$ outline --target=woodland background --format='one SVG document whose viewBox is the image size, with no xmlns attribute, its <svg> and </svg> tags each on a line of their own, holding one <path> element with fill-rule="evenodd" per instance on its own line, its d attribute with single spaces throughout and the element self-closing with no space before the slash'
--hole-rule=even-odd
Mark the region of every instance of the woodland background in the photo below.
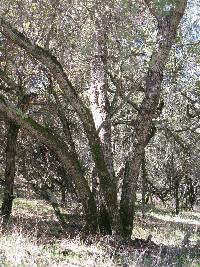
<svg viewBox="0 0 200 267">
<path fill-rule="evenodd" d="M 199 254 L 200 166 L 199 143 L 200 126 L 199 122 L 200 110 L 200 2 L 193 0 L 141 0 L 137 1 L 123 0 L 85 0 L 81 1 L 61 0 L 1 0 L 0 17 L 0 167 L 2 231 L 2 238 L 12 233 L 15 227 L 30 228 L 32 215 L 45 218 L 50 210 L 50 225 L 57 222 L 57 226 L 50 227 L 46 239 L 56 238 L 56 231 L 69 240 L 75 236 L 90 245 L 98 241 L 105 243 L 105 247 L 118 244 L 116 251 L 123 245 L 123 251 L 128 251 L 128 246 L 138 250 L 130 266 L 146 266 L 146 258 L 140 255 L 141 250 L 150 250 L 151 260 L 155 266 L 161 266 L 163 259 L 177 259 L 183 253 L 189 260 L 189 264 L 195 264 Z M 158 240 L 154 230 L 161 226 L 156 219 L 156 212 L 170 217 L 172 221 L 183 226 L 179 241 L 175 250 L 166 246 L 162 251 L 161 246 L 163 236 Z M 27 266 L 22 255 L 18 263 L 8 260 L 2 244 L 2 255 L 15 266 Z M 47 263 L 35 263 L 36 255 L 30 265 L 41 266 L 66 266 Z M 151 223 L 155 225 L 144 234 L 141 229 L 136 230 L 140 223 L 147 229 Z M 35 231 L 41 236 L 43 231 L 37 224 Z M 117 266 L 114 256 L 108 266 Z M 175 266 L 187 266 L 185 259 Z M 122 266 L 129 266 L 126 259 L 121 261 Z M 163 266 L 174 266 L 168 262 L 164 262 Z M 151 259 L 157 251 L 156 261 Z M 176 229 L 178 225 L 172 225 L 172 229 Z M 16 215 L 16 202 L 19 208 Z M 99 266 L 104 266 L 102 260 Z"/>
</svg>

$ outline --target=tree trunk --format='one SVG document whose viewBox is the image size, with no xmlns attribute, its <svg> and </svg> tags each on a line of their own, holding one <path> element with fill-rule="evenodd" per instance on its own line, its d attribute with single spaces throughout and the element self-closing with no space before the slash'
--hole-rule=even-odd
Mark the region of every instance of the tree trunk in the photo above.
<svg viewBox="0 0 200 267">
<path fill-rule="evenodd" d="M 179 176 L 175 176 L 174 179 L 174 190 L 175 206 L 175 211 L 176 215 L 178 215 L 180 211 L 180 205 L 179 192 L 180 180 Z"/>
<path fill-rule="evenodd" d="M 11 214 L 13 201 L 14 197 L 13 192 L 14 187 L 15 171 L 15 164 L 16 150 L 18 135 L 20 127 L 15 121 L 10 120 L 8 124 L 7 138 L 6 153 L 6 158 L 5 177 L 5 181 L 4 194 L 3 201 L 1 209 L 1 212 L 3 217 L 3 221 L 4 225 L 6 225 L 9 219 Z M 23 111 L 23 113 L 27 111 L 30 105 L 30 103 L 36 95 L 31 93 L 32 94 L 25 94 L 22 98 L 22 99 L 18 101 L 17 107 Z"/>
<path fill-rule="evenodd" d="M 63 141 L 51 130 L 39 124 L 35 121 L 27 116 L 23 116 L 18 112 L 8 105 L 5 100 L 1 95 L 0 97 L 0 110 L 5 116 L 11 120 L 15 121 L 17 123 L 22 127 L 26 128 L 30 133 L 44 144 L 57 155 L 58 159 L 60 160 L 64 167 L 66 172 L 70 174 L 74 179 L 75 186 L 80 199 L 84 210 L 86 223 L 88 231 L 92 233 L 96 233 L 97 229 L 97 209 L 95 200 L 91 191 L 90 190 L 87 180 L 85 178 L 79 162 L 75 155 L 71 152 L 69 152 L 67 147 Z"/>
<path fill-rule="evenodd" d="M 1 209 L 1 213 L 3 217 L 3 224 L 7 224 L 8 220 L 9 220 L 12 209 L 13 199 L 14 199 L 13 190 L 14 186 L 15 170 L 15 161 L 16 153 L 17 139 L 19 131 L 19 125 L 12 121 L 11 120 L 8 124 L 7 136 L 6 155 L 5 179 L 5 183 L 3 201 Z"/>
<path fill-rule="evenodd" d="M 113 194 L 113 203 L 112 210 L 107 210 L 106 206 L 105 189 L 103 184 L 102 186 L 102 179 L 100 179 L 100 192 L 96 191 L 99 195 L 99 226 L 101 233 L 106 234 L 111 234 L 113 229 L 113 232 L 120 232 L 120 219 L 118 215 L 117 198 L 117 185 L 115 176 L 114 172 L 113 161 L 113 157 L 111 141 L 111 126 L 110 109 L 110 105 L 108 97 L 108 79 L 107 60 L 108 54 L 107 50 L 108 28 L 108 11 L 102 9 L 102 3 L 98 1 L 95 1 L 95 28 L 93 38 L 94 43 L 93 52 L 93 58 L 91 64 L 91 76 L 90 97 L 91 109 L 96 129 L 98 133 L 101 145 L 106 166 L 112 182 L 107 189 Z M 110 203 L 107 203 L 108 208 L 109 207 Z"/>
<path fill-rule="evenodd" d="M 150 9 L 155 16 L 158 22 L 158 30 L 156 46 L 152 54 L 146 79 L 146 85 L 145 96 L 142 103 L 135 122 L 135 132 L 133 138 L 133 144 L 128 156 L 128 169 L 127 173 L 124 177 L 122 189 L 122 193 L 120 207 L 120 211 L 123 228 L 123 234 L 128 237 L 131 236 L 133 227 L 134 209 L 136 191 L 139 172 L 145 148 L 147 144 L 148 137 L 152 130 L 152 121 L 156 116 L 156 112 L 160 97 L 162 80 L 163 80 L 163 74 L 172 45 L 175 40 L 177 30 L 180 20 L 184 13 L 187 1 L 183 0 L 177 2 L 176 7 L 172 10 L 170 15 L 156 14 L 156 9 L 151 5 L 151 1 L 145 0 L 145 1 L 150 7 Z"/>
<path fill-rule="evenodd" d="M 147 184 L 147 174 L 146 165 L 145 152 L 144 155 L 142 162 L 142 214 L 143 218 L 145 216 L 146 200 Z"/>
<path fill-rule="evenodd" d="M 114 232 L 118 231 L 120 225 L 119 221 L 117 201 L 116 181 L 110 174 L 107 168 L 99 138 L 98 134 L 95 128 L 95 124 L 90 111 L 79 96 L 77 92 L 68 77 L 62 66 L 55 56 L 53 56 L 50 52 L 35 44 L 32 44 L 30 40 L 20 32 L 16 29 L 12 28 L 11 25 L 4 21 L 4 19 L 0 18 L 0 30 L 4 36 L 8 38 L 9 42 L 15 43 L 24 49 L 36 59 L 38 60 L 47 67 L 61 88 L 63 88 L 65 97 L 69 102 L 72 106 L 78 115 L 80 119 L 83 124 L 84 129 L 88 139 L 89 144 L 95 165 L 100 181 L 101 186 L 108 212 Z"/>
<path fill-rule="evenodd" d="M 107 167 L 111 176 L 114 176 L 113 159 L 112 149 L 111 142 L 111 130 L 110 105 L 108 97 L 108 79 L 107 75 L 108 71 L 107 62 L 107 40 L 108 36 L 107 17 L 108 16 L 107 12 L 103 12 L 98 10 L 101 7 L 97 7 L 97 14 L 95 20 L 94 45 L 93 58 L 91 64 L 91 76 L 90 97 L 91 109 L 95 124 L 100 140 L 103 149 L 103 153 Z"/>
</svg>

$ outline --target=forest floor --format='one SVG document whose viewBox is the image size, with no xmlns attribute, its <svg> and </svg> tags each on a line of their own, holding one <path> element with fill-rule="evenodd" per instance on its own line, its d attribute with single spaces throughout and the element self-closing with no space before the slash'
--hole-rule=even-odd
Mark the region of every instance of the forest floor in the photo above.
<svg viewBox="0 0 200 267">
<path fill-rule="evenodd" d="M 159 266 L 183 266 L 200 267 L 200 211 L 184 212 L 177 216 L 173 216 L 169 210 L 152 207 L 148 208 L 144 216 L 138 211 L 136 215 L 135 225 L 133 233 L 135 240 L 131 241 L 125 241 L 118 237 L 98 236 L 94 237 L 86 236 L 81 232 L 82 224 L 82 216 L 80 206 L 75 204 L 65 209 L 65 215 L 67 224 L 67 230 L 63 231 L 58 222 L 51 207 L 41 200 L 28 200 L 21 198 L 16 198 L 14 202 L 13 213 L 7 232 L 0 234 L 0 266 L 11 267 L 39 267 L 52 266 L 56 267 L 73 266 L 95 267 L 134 266 L 142 267 Z M 151 241 L 145 242 L 149 235 L 153 235 Z"/>
</svg>

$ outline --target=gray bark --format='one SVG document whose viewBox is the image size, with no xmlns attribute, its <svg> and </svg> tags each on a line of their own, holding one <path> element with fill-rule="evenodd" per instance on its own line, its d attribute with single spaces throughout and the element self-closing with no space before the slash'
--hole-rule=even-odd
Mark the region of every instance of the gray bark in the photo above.
<svg viewBox="0 0 200 267">
<path fill-rule="evenodd" d="M 108 97 L 108 69 L 107 64 L 108 58 L 107 50 L 108 28 L 108 11 L 102 11 L 101 8 L 102 6 L 100 4 L 96 4 L 95 28 L 93 38 L 94 43 L 93 52 L 93 58 L 91 64 L 91 76 L 90 97 L 91 109 L 95 124 L 103 149 L 104 156 L 110 175 L 114 177 L 113 160 L 112 150 L 111 143 L 111 130 L 110 105 Z"/>
<path fill-rule="evenodd" d="M 127 175 L 124 177 L 120 207 L 120 211 L 123 227 L 123 234 L 130 237 L 132 233 L 134 212 L 135 198 L 138 177 L 141 164 L 144 153 L 144 150 L 147 144 L 148 136 L 152 128 L 152 122 L 156 115 L 156 112 L 160 97 L 162 80 L 163 80 L 163 74 L 171 48 L 175 40 L 178 27 L 185 10 L 187 1 L 185 0 L 178 1 L 174 10 L 172 10 L 170 15 L 156 14 L 156 18 L 158 22 L 158 30 L 156 46 L 152 54 L 146 79 L 146 92 L 135 122 L 135 131 L 132 148 L 131 149 L 128 158 L 128 163 L 129 167 Z M 151 12 L 155 14 L 151 4 L 152 1 L 146 0 L 146 3 L 151 6 Z"/>
<path fill-rule="evenodd" d="M 11 107 L 6 103 L 5 99 L 1 95 L 0 100 L 0 110 L 5 116 L 11 120 L 16 122 L 19 126 L 23 127 L 29 131 L 31 135 L 35 137 L 43 143 L 53 151 L 58 157 L 66 171 L 74 178 L 75 185 L 84 209 L 86 221 L 89 228 L 88 230 L 93 233 L 97 231 L 97 221 L 96 204 L 93 196 L 88 185 L 87 181 L 84 176 L 80 165 L 73 153 L 69 152 L 64 142 L 52 131 L 44 127 L 29 117 L 25 116 L 21 112 L 20 110 L 16 110 Z"/>
<path fill-rule="evenodd" d="M 113 229 L 117 228 L 118 222 L 117 209 L 117 205 L 116 201 L 117 197 L 117 193 L 114 189 L 116 188 L 115 183 L 115 179 L 111 177 L 106 165 L 103 153 L 98 134 L 95 128 L 95 124 L 90 111 L 84 104 L 69 79 L 61 64 L 59 62 L 50 52 L 38 46 L 31 43 L 30 40 L 17 30 L 13 28 L 1 18 L 0 21 L 0 30 L 4 36 L 8 38 L 9 41 L 18 45 L 24 49 L 36 59 L 46 66 L 60 86 L 60 87 L 64 89 L 65 96 L 69 102 L 76 111 L 82 123 L 88 139 L 91 151 L 95 164 L 97 170 L 108 211 Z M 56 149 L 55 145 L 53 149 Z"/>
<path fill-rule="evenodd" d="M 95 26 L 93 38 L 94 45 L 93 46 L 93 56 L 91 64 L 91 75 L 90 98 L 91 109 L 96 128 L 100 141 L 106 166 L 112 181 L 112 187 L 108 189 L 113 191 L 113 204 L 112 210 L 110 215 L 106 207 L 106 198 L 104 201 L 104 192 L 105 188 L 102 184 L 102 179 L 100 179 L 100 192 L 95 191 L 99 196 L 99 223 L 100 231 L 104 234 L 109 234 L 113 231 L 114 232 L 120 232 L 120 219 L 118 215 L 117 198 L 117 185 L 114 171 L 113 162 L 113 158 L 111 140 L 111 126 L 110 105 L 108 95 L 108 73 L 107 60 L 108 54 L 107 50 L 108 28 L 108 18 L 109 14 L 108 10 L 102 10 L 102 3 L 98 1 L 95 1 L 95 22 L 94 20 Z M 111 226 L 112 217 L 114 219 L 112 227 L 111 231 Z M 111 218 L 110 216 L 112 214 Z"/>
</svg>

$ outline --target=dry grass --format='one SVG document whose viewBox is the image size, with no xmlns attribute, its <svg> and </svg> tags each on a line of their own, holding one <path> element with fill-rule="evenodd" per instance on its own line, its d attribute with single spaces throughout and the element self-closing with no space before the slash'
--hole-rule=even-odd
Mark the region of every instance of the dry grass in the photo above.
<svg viewBox="0 0 200 267">
<path fill-rule="evenodd" d="M 124 240 L 118 237 L 85 236 L 80 232 L 82 219 L 80 212 L 80 208 L 76 206 L 65 211 L 66 217 L 68 224 L 67 233 L 63 231 L 54 215 L 52 208 L 44 202 L 39 200 L 34 200 L 16 199 L 15 202 L 12 216 L 7 233 L 0 234 L 0 266 L 24 267 L 67 266 L 101 267 L 133 266 L 131 267 L 167 266 L 200 267 L 200 249 L 198 245 L 198 240 L 200 240 L 199 223 L 200 214 L 198 212 L 194 213 L 184 213 L 179 216 L 173 217 L 163 210 L 149 210 L 144 219 L 138 211 L 133 233 L 135 237 L 146 239 L 149 234 L 153 235 L 152 242 L 144 245 Z M 181 245 L 184 235 L 191 231 L 190 242 L 185 246 Z"/>
</svg>

